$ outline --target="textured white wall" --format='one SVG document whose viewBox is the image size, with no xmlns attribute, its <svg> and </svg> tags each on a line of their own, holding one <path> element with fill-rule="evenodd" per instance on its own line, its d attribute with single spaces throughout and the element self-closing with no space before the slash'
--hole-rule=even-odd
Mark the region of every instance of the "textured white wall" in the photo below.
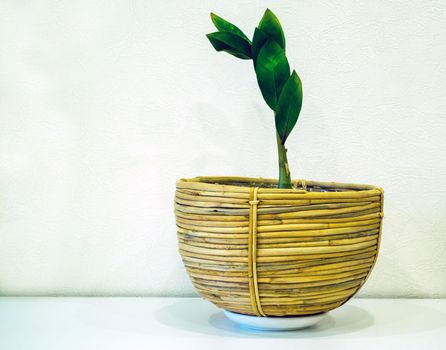
<svg viewBox="0 0 446 350">
<path fill-rule="evenodd" d="M 295 178 L 376 184 L 386 188 L 385 217 L 381 253 L 373 274 L 360 294 L 368 296 L 446 296 L 446 3 L 442 1 L 201 1 L 0 1 L 0 294 L 115 295 L 181 295 L 194 293 L 183 269 L 177 250 L 172 202 L 176 178 L 201 175 L 277 176 L 273 117 L 258 91 L 251 63 L 216 53 L 203 35 L 213 30 L 208 14 L 212 10 L 242 27 L 250 36 L 267 5 L 279 16 L 287 35 L 289 61 L 304 80 L 304 105 L 299 122 L 288 142 L 291 169 Z"/>
</svg>

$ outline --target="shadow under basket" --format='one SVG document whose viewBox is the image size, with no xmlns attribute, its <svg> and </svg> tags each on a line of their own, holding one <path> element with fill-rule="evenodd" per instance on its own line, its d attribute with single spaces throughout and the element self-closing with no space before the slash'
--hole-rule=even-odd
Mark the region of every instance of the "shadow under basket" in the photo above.
<svg viewBox="0 0 446 350">
<path fill-rule="evenodd" d="M 376 261 L 380 240 L 383 212 L 383 189 L 374 186 L 298 180 L 293 181 L 293 189 L 277 189 L 277 180 L 254 178 L 218 177 L 198 177 L 190 179 L 182 179 L 177 182 L 175 198 L 175 211 L 180 254 L 194 286 L 201 296 L 223 309 L 242 314 L 261 316 L 291 316 L 316 314 L 329 311 L 340 306 L 350 299 L 366 281 Z"/>
</svg>

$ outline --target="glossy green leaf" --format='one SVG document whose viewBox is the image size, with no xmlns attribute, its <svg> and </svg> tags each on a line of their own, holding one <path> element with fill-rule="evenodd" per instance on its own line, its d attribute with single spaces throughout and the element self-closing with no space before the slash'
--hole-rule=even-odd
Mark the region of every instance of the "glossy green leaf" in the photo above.
<svg viewBox="0 0 446 350">
<path fill-rule="evenodd" d="M 275 40 L 269 39 L 262 47 L 257 57 L 255 69 L 256 70 L 257 80 L 262 94 L 266 102 L 271 109 L 276 110 L 276 106 L 283 87 L 287 81 L 290 75 L 290 68 L 284 51 Z"/>
<path fill-rule="evenodd" d="M 303 98 L 302 84 L 300 78 L 294 70 L 284 86 L 278 101 L 277 108 L 275 115 L 275 121 L 277 132 L 281 140 L 282 144 L 284 144 L 287 138 L 296 124 L 301 110 Z"/>
<path fill-rule="evenodd" d="M 252 44 L 252 57 L 254 61 L 254 66 L 256 61 L 259 52 L 264 44 L 265 44 L 269 37 L 263 31 L 258 28 L 255 28 Z"/>
<path fill-rule="evenodd" d="M 236 57 L 243 59 L 251 59 L 251 44 L 245 39 L 237 35 L 231 33 L 225 32 L 216 32 L 207 34 L 207 36 L 214 48 L 218 51 L 224 51 Z"/>
<path fill-rule="evenodd" d="M 267 9 L 264 14 L 259 24 L 258 28 L 271 38 L 274 39 L 285 51 L 285 39 L 283 30 L 280 23 L 278 19 L 273 12 Z"/>
<path fill-rule="evenodd" d="M 222 32 L 228 32 L 239 36 L 243 38 L 250 43 L 252 42 L 249 39 L 238 27 L 231 23 L 225 20 L 217 15 L 213 13 L 211 13 L 211 19 L 217 29 Z"/>
</svg>

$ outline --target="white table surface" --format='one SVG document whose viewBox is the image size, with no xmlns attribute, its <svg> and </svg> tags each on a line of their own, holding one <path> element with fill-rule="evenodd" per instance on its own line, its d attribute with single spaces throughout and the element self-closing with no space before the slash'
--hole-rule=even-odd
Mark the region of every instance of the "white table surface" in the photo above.
<svg viewBox="0 0 446 350">
<path fill-rule="evenodd" d="M 243 330 L 226 319 L 221 311 L 209 303 L 198 298 L 0 298 L 0 350 L 12 350 L 93 349 L 97 350 L 132 349 L 226 350 L 239 349 L 273 350 L 290 349 L 322 349 L 326 350 L 371 349 L 446 349 L 446 300 L 400 299 L 353 299 L 339 309 L 333 311 L 319 324 L 313 328 L 291 332 L 264 332 Z"/>
</svg>

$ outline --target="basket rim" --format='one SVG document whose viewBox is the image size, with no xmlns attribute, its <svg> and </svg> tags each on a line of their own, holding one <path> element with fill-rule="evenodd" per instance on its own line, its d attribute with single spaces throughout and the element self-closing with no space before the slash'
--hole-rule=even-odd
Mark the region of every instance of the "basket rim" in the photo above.
<svg viewBox="0 0 446 350">
<path fill-rule="evenodd" d="M 281 189 L 276 187 L 266 186 L 261 186 L 262 184 L 271 185 L 277 184 L 278 180 L 269 178 L 263 178 L 228 176 L 198 176 L 191 178 L 182 178 L 177 181 L 176 185 L 181 187 L 181 185 L 194 184 L 205 187 L 218 189 L 219 188 L 223 188 L 227 190 L 232 190 L 236 192 L 249 192 L 252 187 L 259 187 L 259 191 L 264 191 L 282 193 L 313 193 L 318 192 L 333 193 L 337 193 L 342 191 L 307 191 L 307 187 L 320 187 L 324 189 L 337 189 L 342 190 L 343 193 L 355 193 L 367 191 L 378 191 L 383 192 L 382 188 L 374 185 L 331 182 L 315 181 L 311 180 L 297 179 L 292 180 L 293 189 Z M 242 183 L 240 185 L 234 184 L 234 182 Z"/>
</svg>

